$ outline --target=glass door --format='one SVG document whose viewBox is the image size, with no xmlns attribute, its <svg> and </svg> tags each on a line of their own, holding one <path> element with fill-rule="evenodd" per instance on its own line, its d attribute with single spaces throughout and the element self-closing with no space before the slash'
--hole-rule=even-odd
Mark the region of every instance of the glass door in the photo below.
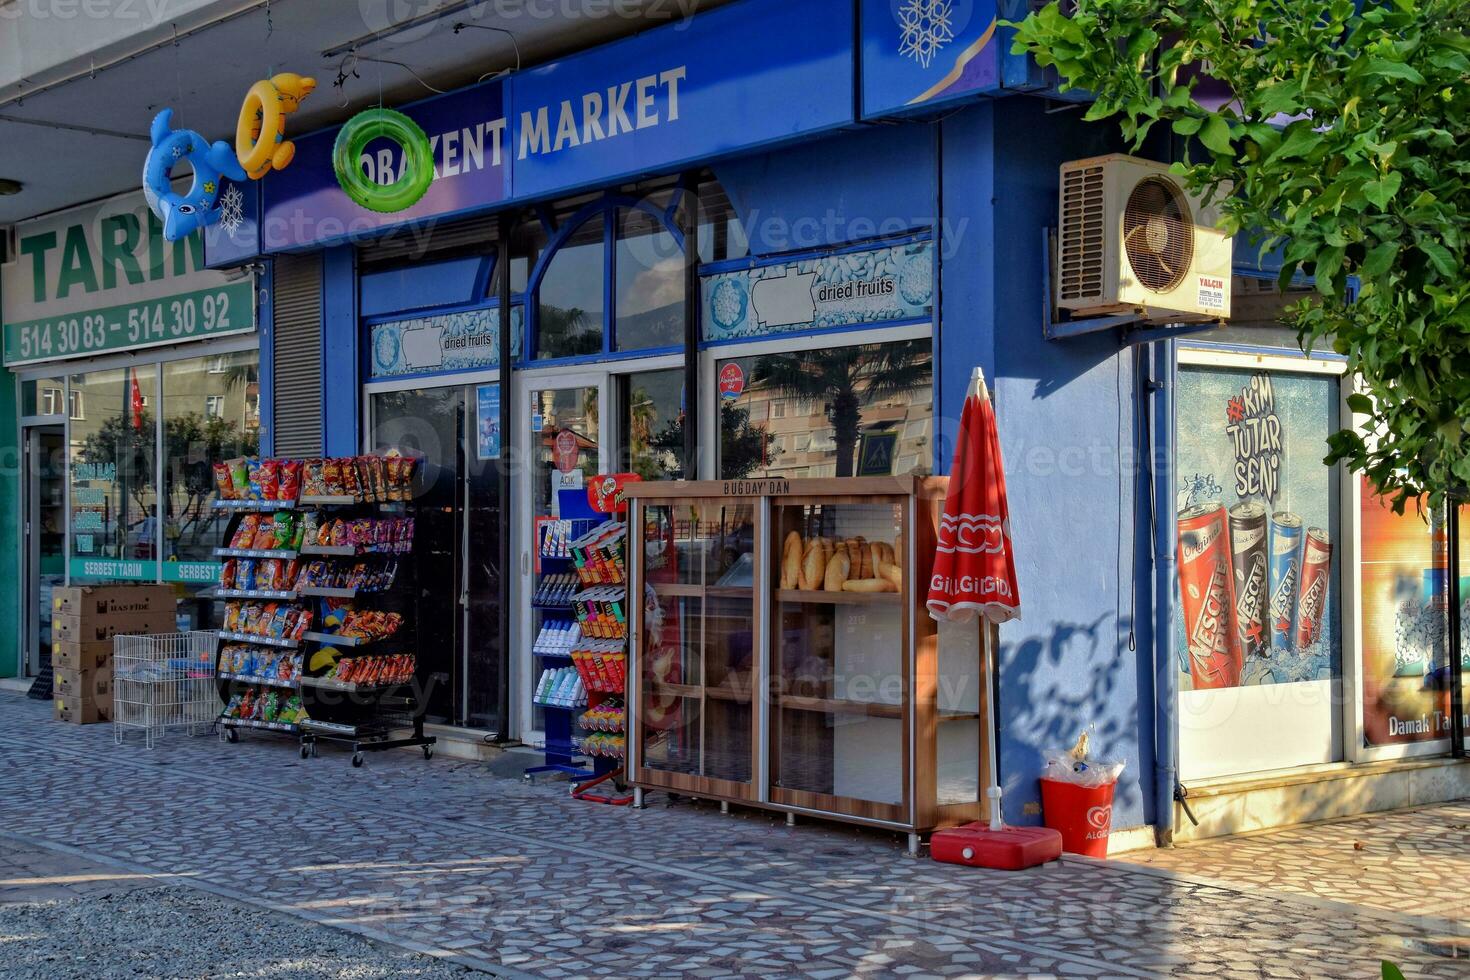
<svg viewBox="0 0 1470 980">
<path fill-rule="evenodd" d="M 760 651 L 759 603 L 755 602 L 761 520 L 757 500 L 714 498 L 693 502 L 649 502 L 637 511 L 644 596 L 637 633 L 641 648 L 637 724 L 639 781 L 735 799 L 755 799 L 756 717 L 755 689 Z"/>
<path fill-rule="evenodd" d="M 418 551 L 418 625 L 428 718 L 432 721 L 503 734 L 505 729 L 499 710 L 501 624 L 499 543 L 501 530 L 499 385 L 490 383 L 374 392 L 369 396 L 373 425 L 370 446 L 375 452 L 393 448 L 422 457 L 420 483 L 416 490 L 416 547 Z"/>
<path fill-rule="evenodd" d="M 50 662 L 52 590 L 65 582 L 65 450 L 64 431 L 61 426 L 39 426 L 25 429 L 24 448 L 26 459 L 25 537 L 26 557 L 26 601 L 23 674 L 33 675 Z"/>
<path fill-rule="evenodd" d="M 612 460 L 607 451 L 607 376 L 601 372 L 520 377 L 516 382 L 517 397 L 526 415 L 516 414 L 516 457 L 522 461 L 516 521 L 515 551 L 520 557 L 520 588 L 513 606 L 516 610 L 517 663 L 524 665 L 525 679 L 517 683 L 521 692 L 522 739 L 538 743 L 544 730 L 542 707 L 536 702 L 536 689 L 546 670 L 560 669 L 557 663 L 544 663 L 534 651 L 537 637 L 554 619 L 565 622 L 570 605 L 560 608 L 560 591 L 566 591 L 555 578 L 568 572 L 543 565 L 537 546 L 537 530 L 550 521 L 562 519 L 562 495 L 580 496 L 590 479 Z"/>
</svg>

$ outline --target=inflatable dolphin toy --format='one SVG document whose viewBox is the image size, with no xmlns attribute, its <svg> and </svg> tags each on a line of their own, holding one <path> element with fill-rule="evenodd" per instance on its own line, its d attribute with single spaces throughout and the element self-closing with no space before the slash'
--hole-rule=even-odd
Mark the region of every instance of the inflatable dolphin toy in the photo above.
<svg viewBox="0 0 1470 980">
<path fill-rule="evenodd" d="M 216 222 L 220 216 L 216 206 L 221 190 L 221 177 L 242 182 L 247 179 L 233 148 L 222 139 L 210 145 L 197 132 L 171 129 L 172 109 L 165 108 L 152 121 L 150 132 L 152 147 L 145 161 L 142 178 L 144 195 L 150 208 L 163 224 L 163 237 L 169 241 L 177 241 L 195 230 Z M 193 183 L 185 195 L 173 190 L 170 174 L 173 167 L 182 159 L 187 159 L 193 168 Z"/>
</svg>

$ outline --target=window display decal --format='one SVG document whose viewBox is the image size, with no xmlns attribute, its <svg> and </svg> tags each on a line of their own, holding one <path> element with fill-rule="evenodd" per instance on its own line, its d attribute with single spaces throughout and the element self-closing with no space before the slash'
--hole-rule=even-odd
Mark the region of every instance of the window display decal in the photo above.
<svg viewBox="0 0 1470 980">
<path fill-rule="evenodd" d="M 702 285 L 703 339 L 713 342 L 762 337 L 797 331 L 931 319 L 935 268 L 932 242 L 923 241 L 734 270 L 705 276 Z"/>
<path fill-rule="evenodd" d="M 1410 503 L 1401 515 L 1393 512 L 1391 503 L 1376 495 L 1365 478 L 1361 478 L 1360 604 L 1362 611 L 1363 741 L 1368 746 L 1410 743 L 1451 736 L 1448 624 L 1448 548 L 1444 520 L 1425 500 Z M 1470 565 L 1461 553 L 1461 671 L 1470 670 Z"/>
<path fill-rule="evenodd" d="M 1181 663 L 1181 690 L 1197 690 L 1328 679 L 1334 676 L 1341 658 L 1334 540 L 1337 526 L 1337 475 L 1322 463 L 1328 435 L 1337 425 L 1337 381 L 1335 377 L 1186 366 L 1179 369 L 1177 470 L 1180 474 L 1177 521 L 1179 588 L 1176 635 Z"/>
<path fill-rule="evenodd" d="M 1000 88 L 1001 43 L 996 40 L 998 5 L 992 0 L 863 0 L 861 23 L 861 68 L 863 111 L 867 118 L 913 107 L 927 106 Z"/>
<path fill-rule="evenodd" d="M 499 309 L 490 308 L 382 322 L 371 326 L 371 352 L 370 375 L 374 380 L 406 375 L 447 373 L 497 367 L 499 360 Z M 513 305 L 511 312 L 513 357 L 520 354 L 523 317 L 523 306 Z"/>
<path fill-rule="evenodd" d="M 500 411 L 500 389 L 498 384 L 477 386 L 476 393 L 476 411 L 477 457 L 480 461 L 498 459 L 501 454 Z"/>
</svg>

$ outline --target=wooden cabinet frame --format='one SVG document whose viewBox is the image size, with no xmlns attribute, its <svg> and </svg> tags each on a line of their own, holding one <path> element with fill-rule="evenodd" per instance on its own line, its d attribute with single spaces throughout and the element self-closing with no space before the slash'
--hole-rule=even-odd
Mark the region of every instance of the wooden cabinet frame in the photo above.
<svg viewBox="0 0 1470 980">
<path fill-rule="evenodd" d="M 658 789 L 909 832 L 915 845 L 917 834 L 983 817 L 990 719 L 981 662 L 977 656 L 972 675 L 978 682 L 978 712 L 940 714 L 938 626 L 928 613 L 925 602 L 947 480 L 942 478 L 874 477 L 847 479 L 696 481 L 634 483 L 629 486 L 632 637 L 628 689 L 628 770 L 631 783 L 640 790 Z M 644 726 L 645 550 L 646 513 L 649 506 L 717 504 L 723 502 L 753 506 L 752 671 L 748 694 L 751 707 L 749 783 L 648 767 L 644 751 Z M 858 702 L 781 692 L 775 675 L 777 603 L 809 601 L 836 606 L 852 603 L 895 603 L 901 608 L 900 703 Z M 902 590 L 875 600 L 871 594 L 781 592 L 778 588 L 779 527 L 774 524 L 777 509 L 785 506 L 893 504 L 900 508 L 905 554 L 897 556 L 904 570 Z M 848 715 L 897 718 L 902 721 L 901 803 L 885 803 L 774 785 L 776 723 L 781 705 L 818 711 L 834 709 Z M 979 736 L 974 747 L 975 799 L 942 805 L 938 800 L 938 750 L 940 726 L 951 718 L 978 722 Z M 705 687 L 708 678 L 702 674 L 697 685 L 661 685 L 662 693 L 701 698 L 701 706 L 724 697 L 742 699 L 747 692 Z M 662 583 L 656 587 L 663 596 L 711 597 L 710 585 Z M 980 626 L 980 642 L 994 642 L 993 630 Z M 700 740 L 701 758 L 707 749 L 703 733 Z"/>
</svg>

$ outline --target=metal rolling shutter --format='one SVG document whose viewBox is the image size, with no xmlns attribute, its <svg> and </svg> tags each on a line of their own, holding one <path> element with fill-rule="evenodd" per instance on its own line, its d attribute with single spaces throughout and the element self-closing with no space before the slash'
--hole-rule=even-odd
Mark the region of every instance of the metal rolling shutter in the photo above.
<svg viewBox="0 0 1470 980">
<path fill-rule="evenodd" d="M 318 456 L 323 452 L 321 370 L 322 348 L 322 313 L 321 309 L 322 265 L 319 253 L 300 256 L 284 255 L 274 258 L 273 385 L 274 454 L 302 457 Z"/>
<path fill-rule="evenodd" d="M 359 248 L 359 259 L 364 264 L 421 260 L 431 253 L 458 252 L 484 252 L 496 240 L 497 217 L 493 215 L 482 215 L 429 225 L 421 228 L 414 227 L 397 230 Z"/>
</svg>

